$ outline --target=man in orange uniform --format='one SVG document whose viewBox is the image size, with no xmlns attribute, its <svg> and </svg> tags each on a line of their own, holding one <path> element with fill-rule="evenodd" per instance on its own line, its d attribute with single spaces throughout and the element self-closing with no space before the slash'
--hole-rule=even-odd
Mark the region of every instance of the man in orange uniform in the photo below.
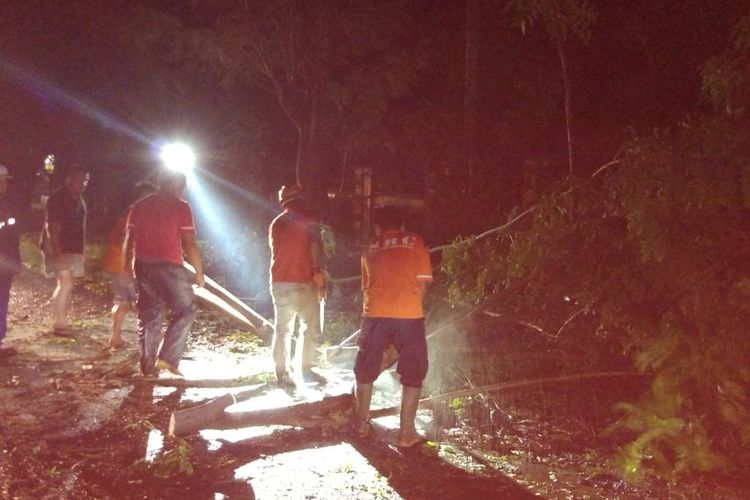
<svg viewBox="0 0 750 500">
<path fill-rule="evenodd" d="M 302 345 L 301 358 L 301 368 L 303 377 L 319 378 L 312 370 L 316 362 L 316 350 L 320 329 L 320 300 L 324 297 L 325 281 L 321 266 L 322 243 L 319 221 L 305 207 L 303 192 L 299 185 L 282 186 L 279 192 L 279 201 L 284 211 L 273 220 L 269 228 L 269 244 L 271 251 L 270 283 L 275 313 L 274 335 L 272 349 L 278 385 L 289 386 L 294 384 L 289 374 L 290 365 L 291 341 L 296 319 L 300 319 L 300 325 L 297 346 Z"/>
<path fill-rule="evenodd" d="M 109 346 L 116 349 L 124 347 L 126 343 L 122 337 L 122 329 L 125 317 L 137 298 L 134 279 L 125 262 L 125 239 L 127 232 L 127 222 L 130 211 L 134 203 L 147 195 L 152 194 L 156 189 L 153 185 L 146 183 L 139 183 L 134 187 L 127 204 L 127 208 L 119 214 L 108 235 L 103 258 L 103 267 L 110 279 L 110 286 L 113 297 L 113 306 L 111 310 L 112 319 Z"/>
<path fill-rule="evenodd" d="M 354 368 L 356 383 L 356 430 L 362 436 L 367 435 L 369 412 L 373 383 L 381 372 L 383 353 L 389 345 L 393 345 L 400 355 L 397 368 L 402 384 L 402 393 L 398 447 L 409 448 L 425 440 L 415 429 L 415 420 L 422 384 L 428 369 L 427 347 L 425 334 L 423 300 L 427 283 L 433 280 L 428 250 L 419 236 L 404 229 L 401 212 L 396 207 L 382 207 L 375 212 L 374 222 L 376 237 L 362 256 L 362 287 L 364 294 L 363 318 L 359 340 L 359 348 Z"/>
</svg>

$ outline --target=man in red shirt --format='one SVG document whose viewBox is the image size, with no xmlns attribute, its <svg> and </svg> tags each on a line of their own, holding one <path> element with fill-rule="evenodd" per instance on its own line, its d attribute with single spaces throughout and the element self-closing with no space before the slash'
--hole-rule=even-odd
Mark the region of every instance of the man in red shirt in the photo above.
<svg viewBox="0 0 750 500">
<path fill-rule="evenodd" d="M 195 281 L 200 288 L 205 284 L 201 257 L 196 243 L 194 222 L 190 205 L 180 198 L 186 186 L 186 178 L 184 174 L 164 169 L 159 180 L 159 190 L 135 203 L 128 216 L 127 255 L 126 262 L 135 275 L 138 294 L 136 306 L 138 312 L 141 353 L 140 366 L 143 375 L 152 375 L 163 369 L 179 375 L 178 367 L 196 311 L 195 299 L 188 271 L 183 266 L 183 251 L 187 260 L 195 269 Z M 172 316 L 166 332 L 162 334 L 163 307 L 165 303 L 168 307 Z"/>
<path fill-rule="evenodd" d="M 290 363 L 291 341 L 296 319 L 300 320 L 297 346 L 301 346 L 301 368 L 303 377 L 317 378 L 312 369 L 316 362 L 317 355 L 316 351 L 318 338 L 320 334 L 320 300 L 324 297 L 325 281 L 321 266 L 322 245 L 319 221 L 305 207 L 302 189 L 296 185 L 282 187 L 279 193 L 279 201 L 284 211 L 273 220 L 269 228 L 269 244 L 271 251 L 270 282 L 275 314 L 274 338 L 272 348 L 277 382 L 283 386 L 294 385 L 289 375 Z"/>
<path fill-rule="evenodd" d="M 422 300 L 428 283 L 433 280 L 428 250 L 419 236 L 404 230 L 402 216 L 396 207 L 383 207 L 375 211 L 374 221 L 376 237 L 362 256 L 362 288 L 364 293 L 363 318 L 359 340 L 359 348 L 354 368 L 356 383 L 356 431 L 362 436 L 367 435 L 369 427 L 368 420 L 373 384 L 381 372 L 383 355 L 388 346 L 393 346 L 400 354 L 397 369 L 402 385 L 402 395 L 398 447 L 409 448 L 425 440 L 416 430 L 415 421 L 422 383 L 427 373 L 428 363 Z"/>
</svg>

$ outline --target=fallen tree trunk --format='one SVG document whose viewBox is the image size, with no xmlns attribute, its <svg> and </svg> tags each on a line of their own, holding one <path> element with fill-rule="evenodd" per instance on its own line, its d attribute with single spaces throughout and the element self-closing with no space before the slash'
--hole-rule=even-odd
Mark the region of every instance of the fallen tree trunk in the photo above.
<svg viewBox="0 0 750 500">
<path fill-rule="evenodd" d="M 239 401 L 254 396 L 262 387 L 232 395 L 228 394 L 210 402 L 172 414 L 169 431 L 170 435 L 186 435 L 205 429 L 235 429 L 253 426 L 276 425 L 286 425 L 302 427 L 315 427 L 340 423 L 342 419 L 333 416 L 333 412 L 343 412 L 351 409 L 354 404 L 353 394 L 349 393 L 327 397 L 319 401 L 299 403 L 289 406 L 244 412 L 225 412 L 226 408 Z M 437 402 L 489 392 L 499 392 L 541 385 L 575 382 L 590 379 L 621 377 L 644 377 L 648 374 L 629 372 L 600 372 L 518 381 L 489 385 L 446 393 L 420 400 L 420 407 L 432 408 Z M 400 406 L 386 408 L 371 410 L 370 415 L 372 419 L 399 414 Z M 383 364 L 389 362 L 393 358 L 384 357 Z"/>
<path fill-rule="evenodd" d="M 226 395 L 208 403 L 173 413 L 171 417 L 169 431 L 170 435 L 187 435 L 205 429 L 235 429 L 253 426 L 278 425 L 286 425 L 304 427 L 315 427 L 323 425 L 331 425 L 336 423 L 336 419 L 331 417 L 331 413 L 346 411 L 353 407 L 353 397 L 351 393 L 335 396 L 327 397 L 319 401 L 298 403 L 290 406 L 244 412 L 226 412 L 225 409 L 237 401 L 237 396 Z"/>
<path fill-rule="evenodd" d="M 224 389 L 245 387 L 259 384 L 266 386 L 258 376 L 248 376 L 229 379 L 195 379 L 173 378 L 151 378 L 142 379 L 141 383 L 167 387 L 184 388 L 209 388 Z"/>
<path fill-rule="evenodd" d="M 246 400 L 261 393 L 266 387 L 262 385 L 251 389 L 234 393 L 229 393 L 204 403 L 185 409 L 173 412 L 170 418 L 169 431 L 169 435 L 185 435 L 190 434 L 202 429 L 205 425 L 222 417 L 226 408 L 238 402 Z"/>
</svg>

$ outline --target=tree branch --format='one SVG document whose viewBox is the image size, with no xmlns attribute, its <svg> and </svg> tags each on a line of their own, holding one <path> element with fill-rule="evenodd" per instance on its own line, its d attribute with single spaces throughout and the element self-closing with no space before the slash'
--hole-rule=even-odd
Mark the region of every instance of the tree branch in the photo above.
<svg viewBox="0 0 750 500">
<path fill-rule="evenodd" d="M 440 394 L 432 397 L 421 399 L 419 405 L 426 408 L 433 408 L 436 403 L 442 401 L 471 396 L 478 394 L 490 392 L 499 392 L 541 385 L 575 382 L 586 380 L 593 380 L 603 378 L 639 378 L 651 376 L 650 374 L 634 372 L 598 372 L 572 375 L 518 381 L 489 385 Z M 393 406 L 388 408 L 378 409 L 370 411 L 370 418 L 377 418 L 399 414 L 400 406 Z"/>
</svg>

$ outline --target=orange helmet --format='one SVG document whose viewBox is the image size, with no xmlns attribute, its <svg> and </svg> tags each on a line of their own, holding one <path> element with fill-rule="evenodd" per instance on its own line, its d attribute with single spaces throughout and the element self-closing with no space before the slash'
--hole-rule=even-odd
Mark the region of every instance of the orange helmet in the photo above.
<svg viewBox="0 0 750 500">
<path fill-rule="evenodd" d="M 279 203 L 283 206 L 293 201 L 303 198 L 303 193 L 302 189 L 299 185 L 295 184 L 293 185 L 286 185 L 282 186 L 278 193 Z"/>
</svg>

